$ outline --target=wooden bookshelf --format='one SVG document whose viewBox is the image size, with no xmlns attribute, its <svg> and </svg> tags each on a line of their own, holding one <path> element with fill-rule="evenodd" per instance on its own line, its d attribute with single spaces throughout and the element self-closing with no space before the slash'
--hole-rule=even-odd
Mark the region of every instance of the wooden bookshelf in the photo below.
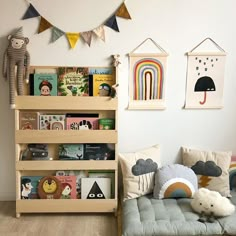
<svg viewBox="0 0 236 236">
<path fill-rule="evenodd" d="M 86 96 L 82 97 L 64 96 L 31 96 L 27 95 L 21 96 L 16 96 L 15 123 L 16 164 L 16 217 L 20 217 L 22 213 L 50 213 L 69 212 L 73 213 L 88 212 L 113 212 L 116 214 L 118 203 L 118 159 L 117 155 L 118 145 L 118 130 L 117 126 L 118 110 L 118 99 L 107 97 L 92 97 Z M 52 200 L 36 199 L 27 200 L 21 198 L 21 177 L 31 175 L 35 176 L 49 174 L 53 173 L 58 170 L 77 170 L 110 171 L 114 172 L 115 179 L 114 188 L 114 196 L 110 199 L 93 200 L 75 199 L 56 199 Z M 115 119 L 115 130 L 19 130 L 19 114 L 23 111 L 35 111 L 44 114 L 53 114 L 78 113 L 82 112 L 86 113 L 93 112 L 99 113 L 99 118 L 112 117 Z M 56 155 L 58 145 L 63 143 L 67 144 L 86 143 L 106 143 L 115 144 L 115 160 L 102 160 L 98 161 L 92 160 L 69 161 L 59 160 Z M 54 160 L 43 161 L 25 160 L 21 160 L 21 151 L 30 143 L 46 143 L 50 146 L 50 150 Z M 31 72 L 33 72 L 35 67 L 31 65 Z M 54 66 L 46 68 L 58 68 Z M 116 82 L 117 80 L 117 70 L 116 72 Z"/>
</svg>

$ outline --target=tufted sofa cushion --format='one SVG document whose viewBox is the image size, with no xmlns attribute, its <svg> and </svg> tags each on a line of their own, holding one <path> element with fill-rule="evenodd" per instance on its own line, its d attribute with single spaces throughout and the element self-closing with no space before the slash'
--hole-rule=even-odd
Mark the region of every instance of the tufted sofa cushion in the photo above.
<svg viewBox="0 0 236 236">
<path fill-rule="evenodd" d="M 134 199 L 128 200 L 123 203 L 123 236 L 174 236 L 179 235 L 183 236 L 200 235 L 236 235 L 236 213 L 230 216 L 217 219 L 214 223 L 202 223 L 198 221 L 199 215 L 193 212 L 190 203 L 191 199 L 184 198 L 178 199 L 154 199 L 151 194 Z M 236 206 L 236 194 L 234 191 L 232 201 Z"/>
</svg>

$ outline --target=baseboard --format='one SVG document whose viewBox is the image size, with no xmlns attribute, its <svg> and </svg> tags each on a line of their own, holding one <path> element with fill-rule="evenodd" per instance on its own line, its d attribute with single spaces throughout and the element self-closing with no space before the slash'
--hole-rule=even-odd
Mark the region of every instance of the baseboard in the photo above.
<svg viewBox="0 0 236 236">
<path fill-rule="evenodd" d="M 0 201 L 15 201 L 15 193 L 13 192 L 0 192 Z"/>
</svg>

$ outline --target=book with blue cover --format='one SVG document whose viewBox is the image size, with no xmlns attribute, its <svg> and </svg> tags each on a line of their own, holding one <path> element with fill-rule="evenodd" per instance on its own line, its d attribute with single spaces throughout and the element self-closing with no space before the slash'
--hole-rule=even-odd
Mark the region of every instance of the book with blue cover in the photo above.
<svg viewBox="0 0 236 236">
<path fill-rule="evenodd" d="M 57 96 L 58 78 L 57 74 L 51 74 L 37 73 L 35 74 L 31 74 L 30 79 L 30 95 L 39 96 Z"/>
<path fill-rule="evenodd" d="M 22 176 L 21 179 L 21 199 L 39 199 L 38 190 L 38 186 L 41 179 L 42 178 L 44 177 L 40 176 Z"/>
</svg>

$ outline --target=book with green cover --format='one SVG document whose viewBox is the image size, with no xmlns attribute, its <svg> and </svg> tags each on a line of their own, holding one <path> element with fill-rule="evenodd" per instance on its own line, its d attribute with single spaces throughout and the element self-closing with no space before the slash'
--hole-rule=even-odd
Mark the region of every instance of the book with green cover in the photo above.
<svg viewBox="0 0 236 236">
<path fill-rule="evenodd" d="M 58 84 L 58 95 L 61 96 L 88 96 L 89 84 L 88 86 L 89 82 L 88 68 L 86 67 L 59 67 L 58 70 L 59 77 Z"/>
</svg>

